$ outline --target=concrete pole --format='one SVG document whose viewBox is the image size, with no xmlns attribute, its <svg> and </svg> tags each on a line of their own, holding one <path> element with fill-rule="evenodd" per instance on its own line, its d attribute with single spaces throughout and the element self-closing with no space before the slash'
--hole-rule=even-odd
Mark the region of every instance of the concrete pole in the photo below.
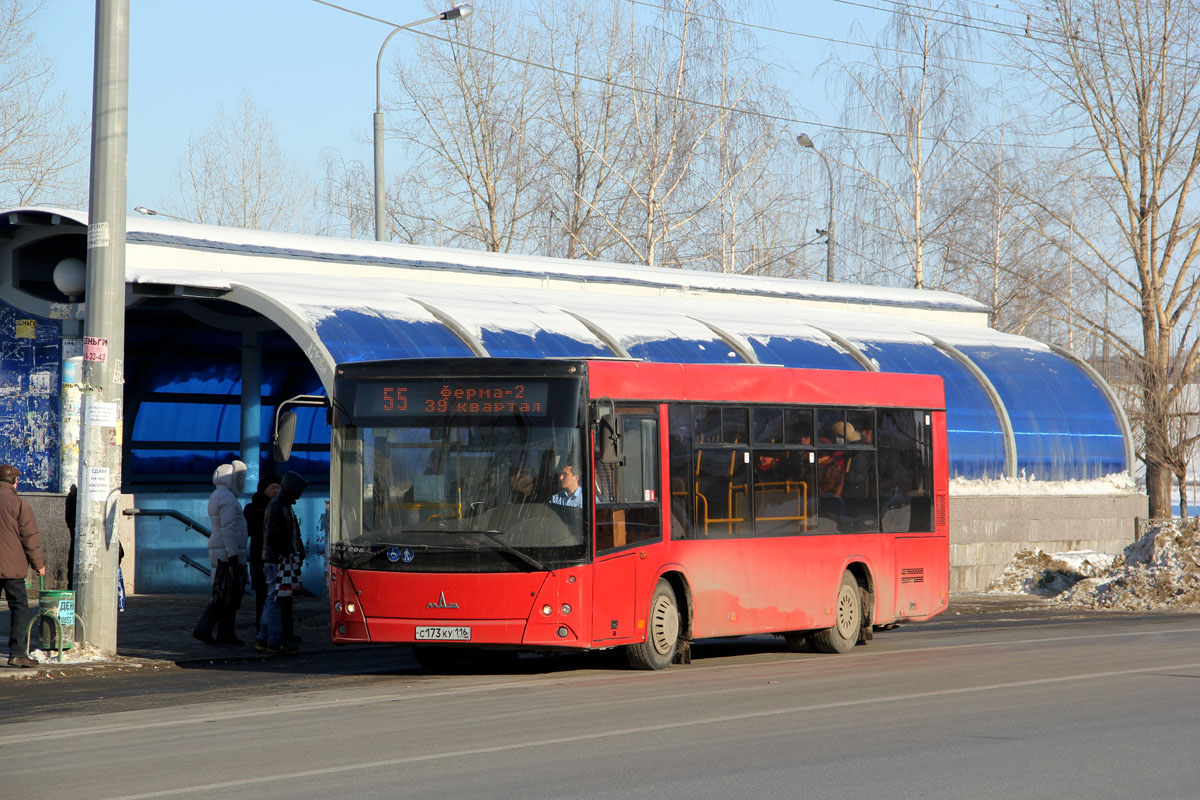
<svg viewBox="0 0 1200 800">
<path fill-rule="evenodd" d="M 122 483 L 122 421 L 125 299 L 126 181 L 128 126 L 128 76 L 129 0 L 97 0 L 96 5 L 91 162 L 84 335 L 82 425 L 79 480 L 80 512 L 77 523 L 77 613 L 84 619 L 87 642 L 108 655 L 116 653 L 119 495 Z"/>
</svg>

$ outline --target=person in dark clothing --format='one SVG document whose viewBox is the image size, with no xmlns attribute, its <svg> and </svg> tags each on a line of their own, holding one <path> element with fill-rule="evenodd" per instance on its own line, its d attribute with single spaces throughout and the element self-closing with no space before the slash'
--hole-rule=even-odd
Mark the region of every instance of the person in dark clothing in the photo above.
<svg viewBox="0 0 1200 800">
<path fill-rule="evenodd" d="M 256 492 L 243 511 L 247 523 L 249 543 L 248 547 L 249 567 L 251 586 L 255 594 L 256 620 L 256 644 L 266 645 L 266 633 L 261 624 L 262 614 L 267 595 L 267 586 L 263 566 L 263 529 L 265 511 L 269 502 L 281 492 L 281 478 L 277 474 L 269 473 L 259 479 Z"/>
<path fill-rule="evenodd" d="M 9 658 L 7 664 L 12 667 L 32 668 L 38 665 L 37 661 L 29 657 L 28 648 L 29 641 L 28 600 L 25 584 L 28 569 L 33 568 L 40 576 L 45 574 L 40 532 L 31 507 L 25 500 L 17 495 L 16 484 L 20 471 L 10 464 L 0 464 L 0 587 L 6 596 L 10 612 Z"/>
<path fill-rule="evenodd" d="M 262 559 L 267 591 L 260 627 L 266 638 L 266 643 L 257 645 L 257 649 L 278 654 L 294 654 L 298 649 L 286 640 L 281 600 L 290 603 L 292 594 L 300 590 L 300 570 L 305 554 L 300 535 L 299 522 L 292 508 L 309 483 L 296 472 L 289 472 L 282 477 L 280 493 L 267 504 L 264 514 Z"/>
<path fill-rule="evenodd" d="M 64 518 L 69 534 L 69 543 L 67 565 L 67 590 L 74 590 L 75 549 L 76 535 L 76 523 L 78 499 L 78 492 L 76 484 L 72 484 L 65 499 Z"/>
</svg>

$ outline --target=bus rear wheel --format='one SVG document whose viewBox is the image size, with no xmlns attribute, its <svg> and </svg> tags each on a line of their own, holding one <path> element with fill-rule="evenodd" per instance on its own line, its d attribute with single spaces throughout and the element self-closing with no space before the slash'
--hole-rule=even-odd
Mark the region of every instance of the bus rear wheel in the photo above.
<svg viewBox="0 0 1200 800">
<path fill-rule="evenodd" d="M 862 625 L 862 592 L 855 577 L 848 570 L 843 575 L 838 591 L 835 607 L 835 626 L 814 632 L 812 636 L 812 642 L 818 651 L 826 653 L 847 653 L 854 647 L 859 638 Z"/>
<path fill-rule="evenodd" d="M 680 616 L 677 599 L 673 590 L 666 580 L 660 579 L 657 584 L 650 605 L 646 641 L 626 646 L 626 656 L 631 666 L 637 669 L 658 670 L 666 668 L 673 660 L 678 648 L 680 629 Z"/>
</svg>

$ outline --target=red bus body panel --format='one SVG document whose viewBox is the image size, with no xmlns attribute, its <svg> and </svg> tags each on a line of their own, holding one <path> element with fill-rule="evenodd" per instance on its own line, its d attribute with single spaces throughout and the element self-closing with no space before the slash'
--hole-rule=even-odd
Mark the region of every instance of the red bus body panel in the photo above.
<svg viewBox="0 0 1200 800">
<path fill-rule="evenodd" d="M 948 475 L 942 378 L 935 376 L 730 365 L 690 365 L 611 361 L 588 362 L 589 397 L 660 404 L 661 497 L 670 497 L 667 458 L 666 402 L 762 403 L 930 409 L 934 451 L 934 529 L 926 533 L 815 534 L 754 538 L 670 540 L 669 504 L 663 502 L 662 539 L 598 557 L 592 563 L 549 572 L 516 572 L 483 574 L 387 572 L 331 568 L 332 639 L 337 642 L 414 642 L 417 626 L 470 626 L 472 644 L 545 650 L 603 648 L 643 641 L 651 593 L 660 577 L 672 576 L 687 598 L 689 638 L 811 630 L 835 625 L 834 603 L 843 573 L 850 567 L 862 573 L 873 598 L 872 620 L 877 624 L 928 619 L 948 607 Z"/>
</svg>

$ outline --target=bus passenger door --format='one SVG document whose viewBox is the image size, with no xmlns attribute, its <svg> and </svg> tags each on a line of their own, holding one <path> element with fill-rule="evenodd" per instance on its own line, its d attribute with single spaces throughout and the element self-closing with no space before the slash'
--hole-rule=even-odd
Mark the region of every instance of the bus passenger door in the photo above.
<svg viewBox="0 0 1200 800">
<path fill-rule="evenodd" d="M 620 434 L 622 446 L 621 459 L 615 463 L 602 463 L 598 445 L 593 459 L 595 486 L 595 561 L 593 573 L 593 640 L 635 640 L 642 632 L 635 628 L 634 611 L 639 589 L 637 582 L 638 552 L 662 540 L 659 488 L 661 481 L 657 408 L 650 406 L 617 406 L 613 429 Z"/>
</svg>

